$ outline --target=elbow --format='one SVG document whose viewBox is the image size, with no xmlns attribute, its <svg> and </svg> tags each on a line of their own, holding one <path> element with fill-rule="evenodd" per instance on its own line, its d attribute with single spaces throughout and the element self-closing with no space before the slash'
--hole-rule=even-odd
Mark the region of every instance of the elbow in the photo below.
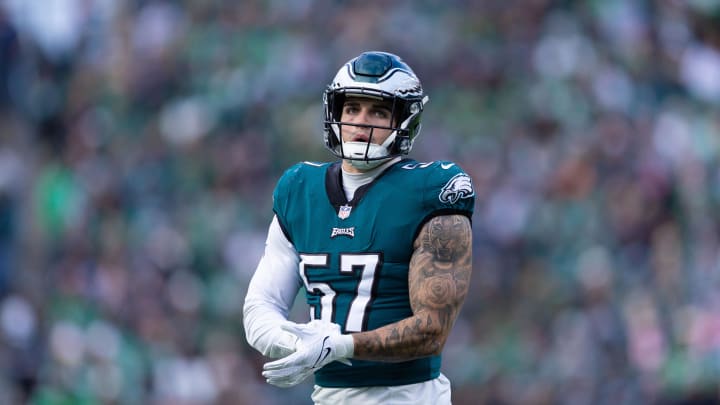
<svg viewBox="0 0 720 405">
<path fill-rule="evenodd" d="M 242 317 L 243 327 L 245 331 L 247 337 L 249 338 L 248 333 L 252 327 L 253 319 L 253 309 L 251 305 L 246 301 L 244 302 L 242 313 Z"/>
<path fill-rule="evenodd" d="M 458 305 L 446 305 L 441 307 L 430 308 L 426 307 L 417 309 L 415 313 L 416 320 L 415 325 L 415 330 L 420 331 L 423 339 L 422 345 L 425 349 L 425 355 L 430 356 L 440 355 L 444 349 L 446 343 L 456 319 Z"/>
<path fill-rule="evenodd" d="M 422 349 L 417 352 L 417 357 L 422 357 L 437 356 L 441 354 L 444 348 L 445 343 L 446 339 L 444 336 L 436 334 L 428 333 L 423 336 L 422 341 L 417 347 Z"/>
<path fill-rule="evenodd" d="M 449 328 L 443 326 L 440 322 L 434 321 L 432 316 L 428 316 L 425 323 L 422 336 L 424 343 L 421 347 L 425 347 L 425 356 L 431 356 L 440 355 L 443 350 L 449 334 Z"/>
<path fill-rule="evenodd" d="M 436 334 L 429 338 L 428 352 L 427 355 L 430 356 L 436 356 L 441 354 L 444 348 L 448 336 L 441 334 Z"/>
</svg>

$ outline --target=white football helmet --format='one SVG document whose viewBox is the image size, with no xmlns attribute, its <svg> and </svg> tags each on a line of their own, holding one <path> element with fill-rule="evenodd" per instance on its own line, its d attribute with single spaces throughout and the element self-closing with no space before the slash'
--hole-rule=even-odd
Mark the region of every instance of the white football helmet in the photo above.
<svg viewBox="0 0 720 405">
<path fill-rule="evenodd" d="M 419 80 L 410 67 L 397 56 L 390 53 L 373 51 L 364 53 L 348 62 L 340 68 L 332 82 L 325 90 L 323 100 L 325 112 L 324 131 L 325 146 L 338 157 L 349 160 L 356 167 L 368 169 L 377 166 L 393 156 L 408 154 L 421 128 L 421 115 L 428 98 L 424 93 Z M 392 119 L 391 127 L 382 127 L 393 131 L 383 144 L 372 143 L 372 132 L 368 142 L 342 142 L 340 119 L 345 98 L 349 95 L 384 99 L 391 103 Z M 376 126 L 343 123 L 343 125 L 369 126 L 372 131 Z"/>
</svg>

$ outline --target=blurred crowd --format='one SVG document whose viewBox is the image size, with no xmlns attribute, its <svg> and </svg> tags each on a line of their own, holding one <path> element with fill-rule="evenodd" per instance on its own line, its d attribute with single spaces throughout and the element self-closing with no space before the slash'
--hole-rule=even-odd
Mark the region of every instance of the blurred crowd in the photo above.
<svg viewBox="0 0 720 405">
<path fill-rule="evenodd" d="M 322 146 L 321 93 L 340 65 L 366 49 L 398 53 L 419 74 L 430 100 L 412 157 L 421 161 L 453 159 L 472 175 L 477 195 L 474 228 L 474 271 L 470 295 L 446 347 L 442 371 L 452 380 L 455 404 L 530 405 L 569 404 L 706 404 L 720 402 L 720 2 L 716 0 L 342 1 L 322 0 L 0 0 L 0 403 L 50 405 L 81 404 L 309 404 L 310 381 L 290 390 L 273 389 L 259 376 L 264 359 L 245 344 L 241 308 L 247 285 L 262 251 L 271 213 L 271 192 L 282 171 L 295 161 L 332 159 Z M 303 320 L 307 313 L 300 304 L 293 316 Z"/>
</svg>

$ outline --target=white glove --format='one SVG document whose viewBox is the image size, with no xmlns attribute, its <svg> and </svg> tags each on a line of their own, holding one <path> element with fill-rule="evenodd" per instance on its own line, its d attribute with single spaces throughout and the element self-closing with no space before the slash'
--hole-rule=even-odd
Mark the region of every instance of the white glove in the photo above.
<svg viewBox="0 0 720 405">
<path fill-rule="evenodd" d="M 298 337 L 284 330 L 282 330 L 278 335 L 275 342 L 270 346 L 267 353 L 267 357 L 274 358 L 276 359 L 288 356 L 296 351 L 297 347 Z"/>
<path fill-rule="evenodd" d="M 354 344 L 352 335 L 344 335 L 340 333 L 340 327 L 336 324 L 319 320 L 314 320 L 306 324 L 297 324 L 290 322 L 281 325 L 281 329 L 298 337 L 296 352 L 284 358 L 264 364 L 262 375 L 266 378 L 268 383 L 279 387 L 290 387 L 296 385 L 324 366 L 334 361 L 339 361 L 348 365 L 352 365 L 347 358 L 353 356 Z"/>
</svg>

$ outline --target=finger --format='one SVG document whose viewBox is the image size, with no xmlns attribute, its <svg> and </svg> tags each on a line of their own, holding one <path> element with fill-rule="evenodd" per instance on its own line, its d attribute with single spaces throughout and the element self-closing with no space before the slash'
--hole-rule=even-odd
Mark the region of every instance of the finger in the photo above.
<svg viewBox="0 0 720 405">
<path fill-rule="evenodd" d="M 293 386 L 294 385 L 283 380 L 275 380 L 267 379 L 266 381 L 267 383 L 275 386 L 281 388 L 288 388 Z"/>
<path fill-rule="evenodd" d="M 305 371 L 305 367 L 295 366 L 294 367 L 280 368 L 279 369 L 265 370 L 262 373 L 263 377 L 271 379 L 287 378 L 298 373 Z"/>
<path fill-rule="evenodd" d="M 290 369 L 282 369 L 276 370 L 266 371 L 262 373 L 263 377 L 269 380 L 280 380 L 287 379 L 294 374 L 295 371 Z"/>
<path fill-rule="evenodd" d="M 293 386 L 297 384 L 298 383 L 292 380 L 271 378 L 267 378 L 266 381 L 267 383 L 275 386 L 281 388 L 288 388 Z"/>
<path fill-rule="evenodd" d="M 279 328 L 287 332 L 294 334 L 298 331 L 298 327 L 301 326 L 301 325 L 294 322 L 288 321 L 281 323 Z"/>
<path fill-rule="evenodd" d="M 277 386 L 282 385 L 294 385 L 305 379 L 313 371 L 300 367 L 295 367 L 287 369 L 266 371 L 261 374 L 265 377 L 267 382 Z"/>
<path fill-rule="evenodd" d="M 298 381 L 290 381 L 282 379 L 277 380 L 273 379 L 266 379 L 267 383 L 275 386 L 281 388 L 287 388 L 292 387 L 298 384 L 300 382 Z"/>
<path fill-rule="evenodd" d="M 307 376 L 303 375 L 304 376 L 292 376 L 280 379 L 270 378 L 266 379 L 266 382 L 270 384 L 278 387 L 285 388 L 291 387 L 296 385 L 303 381 Z"/>
<path fill-rule="evenodd" d="M 266 382 L 277 387 L 286 388 L 294 386 L 300 383 L 306 379 L 312 374 L 312 370 L 302 370 L 293 374 L 282 378 L 276 377 L 272 377 L 266 378 Z"/>
<path fill-rule="evenodd" d="M 296 359 L 299 356 L 296 356 L 297 352 L 286 357 L 270 362 L 264 364 L 263 367 L 264 370 L 276 370 L 291 367 L 295 365 Z"/>
</svg>

